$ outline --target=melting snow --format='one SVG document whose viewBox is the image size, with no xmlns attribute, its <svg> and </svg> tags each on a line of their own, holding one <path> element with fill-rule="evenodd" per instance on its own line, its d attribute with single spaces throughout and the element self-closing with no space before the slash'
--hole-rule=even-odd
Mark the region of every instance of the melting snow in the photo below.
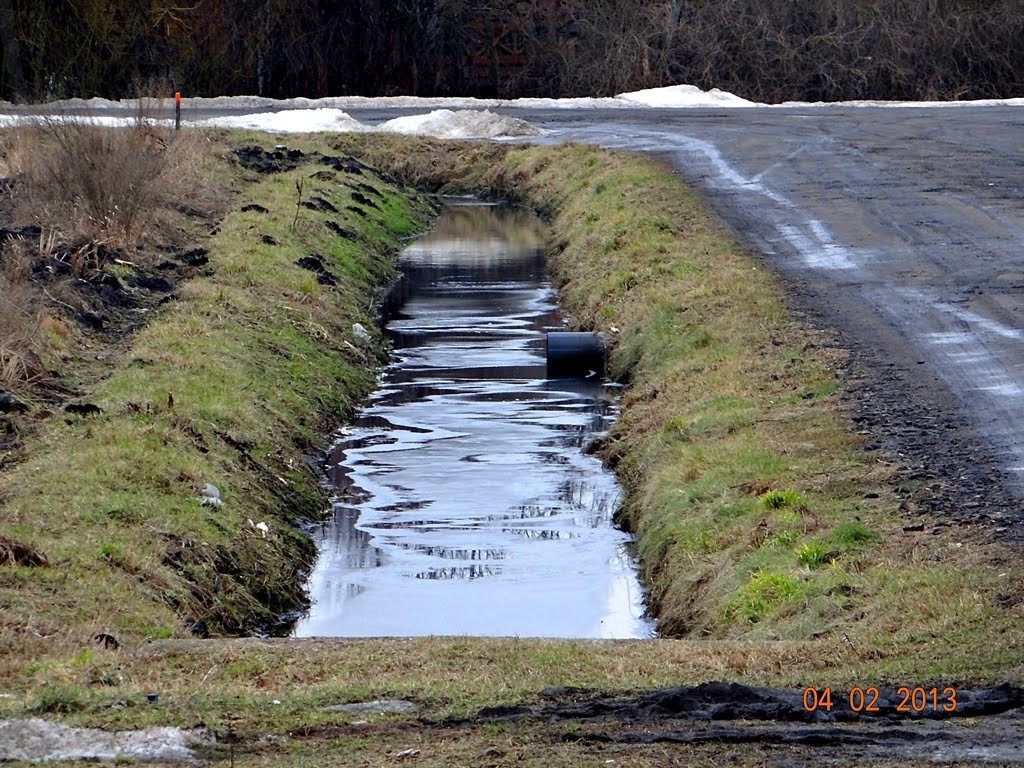
<svg viewBox="0 0 1024 768">
<path fill-rule="evenodd" d="M 526 98 L 506 100 L 465 97 L 333 97 L 317 99 L 297 98 L 278 100 L 254 96 L 186 98 L 187 110 L 264 109 L 262 113 L 236 116 L 223 116 L 197 121 L 197 125 L 242 128 L 281 133 L 338 132 L 369 132 L 378 131 L 428 135 L 440 138 L 492 138 L 538 136 L 544 132 L 538 127 L 519 119 L 490 112 L 492 108 L 545 110 L 562 109 L 571 110 L 641 108 L 756 108 L 767 109 L 794 107 L 826 109 L 830 107 L 949 108 L 968 106 L 1024 106 L 1024 98 L 968 101 L 921 102 L 858 101 L 818 103 L 795 102 L 773 105 L 752 102 L 717 88 L 705 91 L 693 85 L 677 85 L 625 93 L 605 98 Z M 124 125 L 134 121 L 139 105 L 137 100 L 116 101 L 94 98 L 65 100 L 38 107 L 42 110 L 83 110 L 87 116 L 77 118 L 103 125 Z M 343 110 L 368 109 L 413 109 L 432 110 L 424 114 L 395 118 L 375 127 L 358 122 Z M 152 114 L 169 115 L 173 107 L 171 100 L 146 98 L 142 106 Z M 0 115 L 0 127 L 39 118 L 24 114 Z M 89 116 L 89 110 L 118 110 L 121 114 Z M 13 105 L 0 101 L 0 109 L 14 110 Z"/>
<path fill-rule="evenodd" d="M 440 109 L 426 114 L 395 118 L 378 126 L 379 131 L 407 134 L 419 134 L 433 136 L 439 138 L 495 138 L 507 136 L 536 136 L 542 133 L 535 125 L 523 120 L 499 115 L 489 111 L 453 111 L 446 109 Z"/>
<path fill-rule="evenodd" d="M 200 121 L 198 125 L 224 127 L 247 128 L 271 132 L 288 133 L 332 132 L 388 132 L 425 135 L 441 138 L 490 138 L 532 136 L 540 135 L 542 131 L 531 123 L 515 118 L 502 116 L 486 110 L 480 111 L 466 110 L 454 111 L 446 109 L 436 110 L 426 114 L 396 118 L 374 127 L 361 123 L 339 109 L 320 108 L 316 109 L 296 109 L 239 116 L 218 117 Z"/>
<path fill-rule="evenodd" d="M 621 94 L 617 98 L 638 106 L 679 108 L 690 107 L 752 107 L 760 105 L 716 88 L 706 92 L 694 85 L 677 85 L 666 87 L 649 89 Z"/>
<path fill-rule="evenodd" d="M 32 762 L 86 760 L 92 761 L 124 758 L 147 762 L 176 763 L 193 763 L 198 760 L 191 747 L 211 742 L 209 735 L 200 731 L 188 731 L 167 727 L 153 727 L 135 731 L 111 732 L 96 729 L 71 727 L 40 719 L 23 720 L 0 720 L 0 761 L 28 761 Z"/>
<path fill-rule="evenodd" d="M 210 118 L 199 122 L 199 125 L 217 127 L 245 128 L 276 133 L 350 132 L 365 132 L 368 128 L 339 109 L 317 108 L 319 109 L 297 109 L 240 116 L 230 116 Z"/>
</svg>

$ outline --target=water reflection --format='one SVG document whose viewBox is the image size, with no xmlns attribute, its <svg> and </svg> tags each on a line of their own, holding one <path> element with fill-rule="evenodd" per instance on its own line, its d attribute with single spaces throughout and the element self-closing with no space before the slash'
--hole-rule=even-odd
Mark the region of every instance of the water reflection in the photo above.
<svg viewBox="0 0 1024 768">
<path fill-rule="evenodd" d="M 458 206 L 441 216 L 434 231 L 407 249 L 400 260 L 404 277 L 392 300 L 388 332 L 396 350 L 377 394 L 331 455 L 327 474 L 337 494 L 334 516 L 317 536 L 321 554 L 310 582 L 315 607 L 298 625 L 296 634 L 350 636 L 448 634 L 597 637 L 633 637 L 650 635 L 634 573 L 625 550 L 627 537 L 611 525 L 620 494 L 615 478 L 578 449 L 596 432 L 604 431 L 616 414 L 614 390 L 600 382 L 546 380 L 543 333 L 562 326 L 554 293 L 544 274 L 542 224 L 531 214 L 493 207 Z"/>
</svg>

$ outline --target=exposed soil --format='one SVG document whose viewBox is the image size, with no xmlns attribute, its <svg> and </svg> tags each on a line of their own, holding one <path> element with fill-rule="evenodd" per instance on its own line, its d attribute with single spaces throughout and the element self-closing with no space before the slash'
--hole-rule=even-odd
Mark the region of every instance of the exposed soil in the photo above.
<svg viewBox="0 0 1024 768">
<path fill-rule="evenodd" d="M 1024 760 L 1019 731 L 1024 727 L 1024 690 L 1009 685 L 973 690 L 956 690 L 956 708 L 948 712 L 925 707 L 922 712 L 898 711 L 905 695 L 892 689 L 881 689 L 873 703 L 879 711 L 871 714 L 852 711 L 850 691 L 832 691 L 832 711 L 806 711 L 803 690 L 754 687 L 732 683 L 710 682 L 696 686 L 665 689 L 633 697 L 609 696 L 567 688 L 548 689 L 539 695 L 553 702 L 526 706 L 485 708 L 472 719 L 445 721 L 451 727 L 483 722 L 539 722 L 551 727 L 575 722 L 578 728 L 561 732 L 559 738 L 572 742 L 604 744 L 738 744 L 789 745 L 802 749 L 776 765 L 801 764 L 808 758 L 846 764 L 854 756 L 888 760 L 1015 762 Z M 969 719 L 969 725 L 954 724 Z"/>
<path fill-rule="evenodd" d="M 713 682 L 693 687 L 663 689 L 628 698 L 569 688 L 542 690 L 535 705 L 486 708 L 472 717 L 435 719 L 410 700 L 357 702 L 324 707 L 322 711 L 353 719 L 347 722 L 292 726 L 280 734 L 250 731 L 244 726 L 217 730 L 165 728 L 118 732 L 68 727 L 36 719 L 0 721 L 0 758 L 69 759 L 109 759 L 118 754 L 147 762 L 190 763 L 200 756 L 227 757 L 245 766 L 251 756 L 272 754 L 290 743 L 311 754 L 343 739 L 350 748 L 395 751 L 402 757 L 442 757 L 453 744 L 482 738 L 493 743 L 481 756 L 489 766 L 516 765 L 527 759 L 549 759 L 562 766 L 589 757 L 602 757 L 607 765 L 627 758 L 658 766 L 686 764 L 686 751 L 650 751 L 650 745 L 666 744 L 709 750 L 700 754 L 735 764 L 791 766 L 812 764 L 847 765 L 864 759 L 892 764 L 913 763 L 1003 764 L 1024 762 L 1022 740 L 1024 691 L 1007 686 L 958 692 L 958 710 L 943 719 L 895 713 L 899 697 L 894 691 L 882 691 L 881 714 L 859 718 L 846 706 L 837 706 L 831 715 L 809 714 L 802 706 L 803 692 Z M 340 764 L 363 764 L 348 750 Z M 499 749 L 495 739 L 518 750 Z M 417 749 L 400 750 L 405 743 L 416 743 Z M 389 719 L 377 719 L 382 712 L 393 713 Z M 839 700 L 846 700 L 847 692 L 835 692 Z M 485 730 L 496 725 L 503 730 Z"/>
<path fill-rule="evenodd" d="M 761 687 L 712 681 L 695 686 L 664 689 L 632 698 L 610 697 L 570 688 L 553 688 L 541 692 L 540 696 L 554 703 L 529 706 L 497 707 L 481 710 L 476 718 L 489 722 L 514 721 L 526 718 L 539 718 L 547 721 L 578 720 L 586 721 L 612 719 L 642 722 L 670 720 L 721 721 L 725 720 L 850 723 L 865 722 L 896 724 L 913 720 L 946 720 L 1002 714 L 1024 708 L 1024 690 L 1007 684 L 989 688 L 955 691 L 955 705 L 948 703 L 941 690 L 937 693 L 939 706 L 934 708 L 929 700 L 919 711 L 914 711 L 906 695 L 894 689 L 882 688 L 869 695 L 867 704 L 855 696 L 854 701 L 860 711 L 853 710 L 850 691 L 831 690 L 832 704 L 828 711 L 818 706 L 812 713 L 805 705 L 805 690 Z M 868 705 L 877 711 L 865 711 Z"/>
<path fill-rule="evenodd" d="M 158 247 L 127 253 L 107 246 L 78 242 L 57 244 L 30 261 L 28 278 L 41 297 L 47 311 L 72 326 L 73 347 L 62 355 L 59 368 L 38 362 L 39 373 L 17 393 L 0 390 L 0 451 L 13 451 L 19 445 L 22 432 L 61 409 L 72 415 L 86 416 L 99 411 L 94 405 L 74 403 L 94 373 L 89 372 L 125 349 L 130 337 L 163 305 L 175 300 L 175 288 L 182 282 L 210 270 L 204 248 L 183 249 L 177 246 Z M 0 260 L 10 256 L 12 246 L 38 253 L 42 250 L 39 227 L 0 229 Z"/>
</svg>

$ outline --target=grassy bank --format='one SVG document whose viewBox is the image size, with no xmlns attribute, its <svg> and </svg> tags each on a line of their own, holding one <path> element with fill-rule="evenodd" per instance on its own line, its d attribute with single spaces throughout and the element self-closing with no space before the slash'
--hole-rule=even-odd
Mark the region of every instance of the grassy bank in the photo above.
<svg viewBox="0 0 1024 768">
<path fill-rule="evenodd" d="M 402 240 L 426 224 L 431 204 L 351 161 L 297 155 L 278 161 L 259 150 L 237 157 L 222 152 L 219 170 L 238 194 L 238 204 L 193 258 L 205 263 L 204 274 L 186 282 L 131 341 L 130 349 L 109 364 L 108 375 L 86 394 L 85 411 L 49 420 L 24 462 L 3 475 L 2 534 L 46 557 L 46 567 L 8 564 L 2 568 L 2 641 L 5 647 L 3 675 L 25 675 L 24 659 L 89 653 L 94 635 L 106 634 L 125 644 L 190 633 L 221 635 L 273 630 L 279 613 L 302 605 L 304 576 L 314 555 L 312 543 L 296 526 L 303 519 L 317 518 L 326 506 L 318 470 L 304 459 L 324 446 L 325 433 L 344 420 L 375 383 L 375 369 L 386 355 L 373 312 L 385 284 L 395 273 L 390 259 Z M 218 488 L 219 500 L 202 501 L 207 483 Z M 223 147 L 236 146 L 244 137 L 218 137 Z M 370 330 L 369 338 L 353 332 L 354 322 Z"/>
</svg>

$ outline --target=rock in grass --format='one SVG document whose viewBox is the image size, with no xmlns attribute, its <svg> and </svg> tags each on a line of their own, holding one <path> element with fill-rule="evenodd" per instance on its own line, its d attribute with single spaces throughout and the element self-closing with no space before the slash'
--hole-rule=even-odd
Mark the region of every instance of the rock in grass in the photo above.
<svg viewBox="0 0 1024 768">
<path fill-rule="evenodd" d="M 28 406 L 13 396 L 11 393 L 4 390 L 0 390 L 0 413 L 13 413 L 11 412 L 22 413 L 28 411 Z"/>
<path fill-rule="evenodd" d="M 369 713 L 395 713 L 408 714 L 415 713 L 420 708 L 415 703 L 405 700 L 376 700 L 374 701 L 332 705 L 323 707 L 321 711 L 336 713 L 356 713 L 360 714 Z"/>
<path fill-rule="evenodd" d="M 199 500 L 202 506 L 217 507 L 221 507 L 223 502 L 220 496 L 220 492 L 219 488 L 211 484 L 206 484 L 201 491 Z"/>
<path fill-rule="evenodd" d="M 370 341 L 372 337 L 363 325 L 359 323 L 355 323 L 352 327 L 353 335 L 359 340 L 365 342 Z"/>
</svg>

